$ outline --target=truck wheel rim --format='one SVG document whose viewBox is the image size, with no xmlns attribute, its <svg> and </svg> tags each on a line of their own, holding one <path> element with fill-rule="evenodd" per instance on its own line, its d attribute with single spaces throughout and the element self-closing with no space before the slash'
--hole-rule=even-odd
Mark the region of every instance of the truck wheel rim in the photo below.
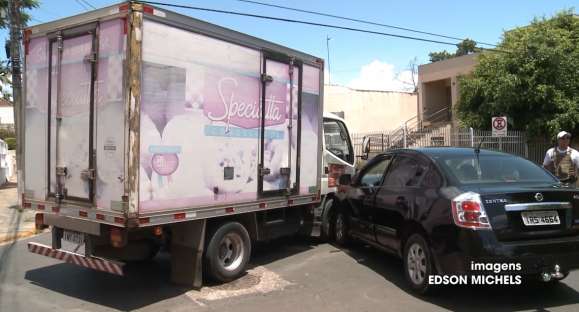
<svg viewBox="0 0 579 312">
<path fill-rule="evenodd" d="M 240 267 L 245 255 L 245 250 L 243 241 L 240 235 L 236 233 L 229 233 L 224 236 L 219 245 L 218 254 L 218 259 L 220 264 L 222 268 L 228 271 L 233 271 Z"/>
<path fill-rule="evenodd" d="M 426 255 L 424 249 L 418 244 L 414 242 L 409 249 L 407 257 L 407 261 L 408 273 L 411 279 L 414 284 L 419 285 L 423 283 L 426 277 Z"/>
<path fill-rule="evenodd" d="M 344 232 L 344 223 L 343 216 L 340 214 L 339 214 L 336 219 L 336 226 L 335 224 L 336 230 L 336 238 L 338 241 L 342 239 L 344 235 L 343 230 Z"/>
</svg>

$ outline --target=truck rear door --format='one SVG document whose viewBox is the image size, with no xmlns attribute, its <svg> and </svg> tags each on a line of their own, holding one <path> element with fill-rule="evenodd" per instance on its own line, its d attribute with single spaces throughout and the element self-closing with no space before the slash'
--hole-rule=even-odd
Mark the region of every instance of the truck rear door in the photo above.
<svg viewBox="0 0 579 312">
<path fill-rule="evenodd" d="M 299 94 L 301 94 L 301 65 L 288 57 L 272 56 L 265 55 L 262 79 L 262 104 L 260 172 L 258 184 L 260 195 L 276 195 L 288 193 L 292 194 L 298 191 L 299 171 L 298 165 L 299 141 L 299 115 Z"/>
<path fill-rule="evenodd" d="M 92 202 L 94 198 L 95 165 L 94 146 L 94 114 L 95 66 L 97 58 L 96 24 L 85 26 L 56 33 L 50 38 L 49 53 L 49 66 L 50 70 L 49 85 L 49 158 L 48 165 L 49 191 L 53 197 Z"/>
</svg>

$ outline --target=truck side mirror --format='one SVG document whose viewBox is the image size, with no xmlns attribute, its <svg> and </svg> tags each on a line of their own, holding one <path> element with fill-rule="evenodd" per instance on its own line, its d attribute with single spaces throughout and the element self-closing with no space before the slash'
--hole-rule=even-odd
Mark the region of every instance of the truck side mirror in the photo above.
<svg viewBox="0 0 579 312">
<path fill-rule="evenodd" d="M 351 183 L 352 178 L 350 174 L 342 174 L 339 178 L 339 185 L 350 185 Z"/>
<path fill-rule="evenodd" d="M 366 137 L 363 137 L 362 149 L 362 153 L 361 157 L 363 160 L 367 160 L 370 149 L 370 137 L 364 136 Z"/>
</svg>

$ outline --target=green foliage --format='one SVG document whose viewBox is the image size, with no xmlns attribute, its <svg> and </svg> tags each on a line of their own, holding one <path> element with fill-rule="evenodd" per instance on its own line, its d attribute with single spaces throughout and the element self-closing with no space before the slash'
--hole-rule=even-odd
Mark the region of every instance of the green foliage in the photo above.
<svg viewBox="0 0 579 312">
<path fill-rule="evenodd" d="M 9 150 L 13 150 L 16 149 L 16 138 L 14 137 L 8 137 L 10 138 L 6 138 L 3 140 L 7 143 L 8 147 Z"/>
<path fill-rule="evenodd" d="M 571 11 L 564 11 L 550 19 L 536 19 L 528 26 L 515 29 L 505 33 L 498 49 L 505 52 L 486 52 L 480 55 L 478 64 L 471 75 L 460 78 L 460 96 L 457 112 L 462 124 L 478 128 L 490 128 L 491 116 L 507 115 L 509 122 L 509 129 L 526 130 L 532 135 L 540 135 L 548 138 L 554 136 L 560 129 L 579 134 L 579 19 L 572 16 Z"/>
<path fill-rule="evenodd" d="M 445 51 L 437 52 L 433 52 L 429 53 L 430 61 L 431 62 L 435 62 L 440 61 L 454 57 L 454 54 L 449 53 L 448 51 L 444 50 Z"/>
<path fill-rule="evenodd" d="M 476 52 L 476 42 L 472 40 L 467 38 L 457 45 L 457 49 L 455 55 L 456 56 L 460 56 L 465 55 Z"/>
<path fill-rule="evenodd" d="M 22 25 L 26 25 L 30 21 L 31 17 L 25 10 L 39 7 L 39 0 L 20 0 L 20 5 L 21 9 L 21 21 Z M 8 12 L 4 16 L 0 17 L 0 28 L 10 28 L 9 14 L 10 10 L 9 0 L 0 0 L 0 11 Z"/>
<path fill-rule="evenodd" d="M 476 52 L 477 48 L 476 47 L 476 42 L 468 38 L 457 44 L 457 48 L 455 53 L 449 53 L 448 51 L 444 50 L 440 52 L 433 52 L 429 53 L 430 62 L 435 62 L 448 59 L 459 56 L 470 54 Z"/>
<path fill-rule="evenodd" d="M 6 129 L 2 128 L 1 130 L 0 128 L 0 139 L 3 139 L 11 137 L 15 137 L 15 131 L 10 129 Z"/>
<path fill-rule="evenodd" d="M 9 65 L 8 60 L 0 60 L 0 96 L 6 99 L 10 100 L 12 95 L 7 87 L 11 85 L 11 69 Z M 39 0 L 19 0 L 21 10 L 20 21 L 22 25 L 27 25 L 31 18 L 31 16 L 25 11 L 35 8 L 39 7 Z M 8 29 L 8 35 L 9 37 L 10 19 L 10 7 L 9 0 L 0 0 L 0 12 L 4 12 L 4 14 L 0 14 L 0 29 Z M 9 41 L 7 37 L 7 42 Z"/>
</svg>

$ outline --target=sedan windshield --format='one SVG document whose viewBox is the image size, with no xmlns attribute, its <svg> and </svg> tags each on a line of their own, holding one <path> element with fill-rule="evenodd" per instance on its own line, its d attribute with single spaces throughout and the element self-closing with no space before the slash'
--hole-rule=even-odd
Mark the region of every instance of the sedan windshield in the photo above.
<svg viewBox="0 0 579 312">
<path fill-rule="evenodd" d="M 461 184 L 488 183 L 523 182 L 544 182 L 551 183 L 556 182 L 556 179 L 539 166 L 523 158 L 507 155 L 480 155 L 478 159 L 474 153 L 471 155 L 452 155 L 436 157 L 436 160 L 445 171 L 456 178 Z"/>
</svg>

